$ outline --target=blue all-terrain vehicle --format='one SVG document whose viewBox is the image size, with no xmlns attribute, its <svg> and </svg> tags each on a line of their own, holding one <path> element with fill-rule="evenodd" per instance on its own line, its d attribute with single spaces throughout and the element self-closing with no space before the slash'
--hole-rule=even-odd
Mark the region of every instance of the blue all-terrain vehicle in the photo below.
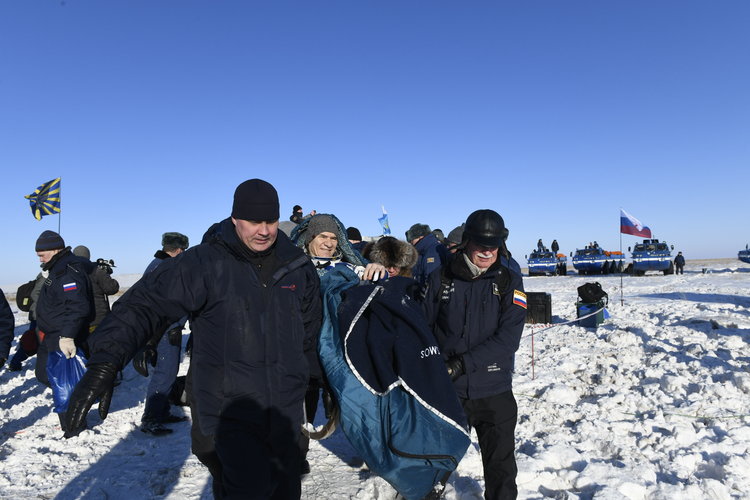
<svg viewBox="0 0 750 500">
<path fill-rule="evenodd" d="M 738 259 L 743 262 L 746 263 L 750 264 L 750 250 L 746 244 L 746 249 L 738 251 Z"/>
<path fill-rule="evenodd" d="M 675 246 L 670 246 L 665 242 L 661 242 L 657 239 L 646 239 L 642 242 L 635 245 L 632 250 L 628 248 L 632 255 L 632 274 L 635 276 L 642 276 L 648 271 L 661 271 L 665 275 L 674 274 L 674 265 L 671 253 Z"/>
<path fill-rule="evenodd" d="M 618 251 L 605 251 L 597 245 L 593 246 L 587 246 L 582 249 L 577 249 L 574 254 L 571 252 L 573 266 L 577 270 L 578 274 L 584 275 L 591 274 L 608 274 L 622 272 L 624 265 L 624 255 Z"/>
<path fill-rule="evenodd" d="M 563 276 L 567 274 L 567 257 L 560 253 L 556 254 L 546 249 L 542 251 L 538 250 L 533 251 L 526 257 L 529 276 L 548 276 L 559 275 Z"/>
</svg>

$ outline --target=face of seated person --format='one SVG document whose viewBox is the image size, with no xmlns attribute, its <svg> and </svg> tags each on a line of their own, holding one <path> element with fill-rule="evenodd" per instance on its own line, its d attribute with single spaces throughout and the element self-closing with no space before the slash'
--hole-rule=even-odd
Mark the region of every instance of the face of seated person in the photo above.
<svg viewBox="0 0 750 500">
<path fill-rule="evenodd" d="M 337 247 L 337 239 L 336 235 L 330 232 L 322 232 L 315 237 L 308 245 L 309 254 L 315 257 L 319 257 L 328 258 L 333 257 Z"/>
</svg>

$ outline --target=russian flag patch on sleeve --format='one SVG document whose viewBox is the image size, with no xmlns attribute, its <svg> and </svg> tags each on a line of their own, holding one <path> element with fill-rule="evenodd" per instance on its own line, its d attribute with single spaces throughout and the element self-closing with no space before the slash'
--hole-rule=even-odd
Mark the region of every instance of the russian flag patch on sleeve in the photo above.
<svg viewBox="0 0 750 500">
<path fill-rule="evenodd" d="M 76 282 L 70 282 L 72 283 L 64 284 L 63 285 L 63 289 L 65 292 L 78 290 L 77 289 L 77 285 Z"/>
<path fill-rule="evenodd" d="M 513 303 L 516 305 L 523 307 L 525 310 L 527 307 L 527 299 L 526 294 L 518 290 L 514 290 L 513 295 Z"/>
</svg>

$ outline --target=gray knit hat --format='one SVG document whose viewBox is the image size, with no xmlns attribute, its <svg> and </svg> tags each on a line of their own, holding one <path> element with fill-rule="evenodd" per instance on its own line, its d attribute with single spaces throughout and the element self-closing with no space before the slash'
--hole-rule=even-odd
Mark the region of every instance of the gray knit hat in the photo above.
<svg viewBox="0 0 750 500">
<path fill-rule="evenodd" d="M 305 233 L 305 242 L 306 244 L 313 240 L 317 235 L 323 232 L 331 232 L 339 238 L 339 226 L 333 218 L 326 214 L 319 214 L 311 217 L 307 226 Z"/>
<path fill-rule="evenodd" d="M 464 228 L 464 224 L 462 224 L 450 231 L 447 237 L 447 243 L 455 245 L 461 244 Z"/>
<path fill-rule="evenodd" d="M 56 232 L 50 230 L 46 230 L 40 234 L 40 235 L 36 241 L 35 250 L 37 252 L 60 249 L 66 248 L 63 238 Z"/>
<path fill-rule="evenodd" d="M 405 232 L 407 242 L 410 242 L 415 239 L 425 236 L 431 233 L 429 225 L 417 223 L 408 228 L 410 229 Z"/>
<path fill-rule="evenodd" d="M 77 245 L 73 250 L 73 254 L 77 256 L 82 257 L 88 260 L 90 260 L 90 251 L 86 246 L 82 245 Z"/>
</svg>

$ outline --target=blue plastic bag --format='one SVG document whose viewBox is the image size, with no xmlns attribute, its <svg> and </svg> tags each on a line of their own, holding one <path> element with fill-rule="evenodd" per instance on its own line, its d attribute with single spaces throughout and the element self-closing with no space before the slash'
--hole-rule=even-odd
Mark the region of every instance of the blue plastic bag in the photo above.
<svg viewBox="0 0 750 500">
<path fill-rule="evenodd" d="M 67 409 L 69 397 L 78 382 L 86 371 L 86 359 L 79 349 L 75 356 L 69 359 L 65 357 L 63 353 L 59 351 L 55 351 L 49 352 L 46 369 L 49 381 L 53 392 L 54 408 L 54 412 L 59 413 L 64 413 Z"/>
</svg>

